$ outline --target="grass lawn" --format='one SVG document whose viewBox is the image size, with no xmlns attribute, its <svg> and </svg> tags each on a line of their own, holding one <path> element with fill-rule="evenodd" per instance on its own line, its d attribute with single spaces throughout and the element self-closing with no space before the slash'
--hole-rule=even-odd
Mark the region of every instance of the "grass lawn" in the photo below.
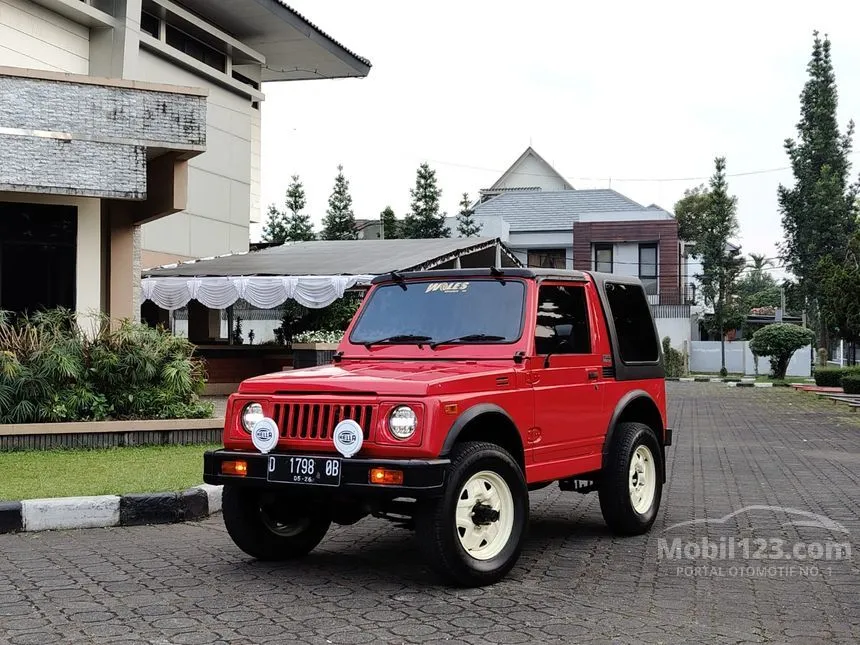
<svg viewBox="0 0 860 645">
<path fill-rule="evenodd" d="M 192 445 L 188 446 L 154 446 L 91 450 L 70 450 L 15 452 L 0 453 L 0 500 L 15 500 L 51 497 L 176 491 L 202 484 L 203 452 L 220 446 Z"/>
</svg>

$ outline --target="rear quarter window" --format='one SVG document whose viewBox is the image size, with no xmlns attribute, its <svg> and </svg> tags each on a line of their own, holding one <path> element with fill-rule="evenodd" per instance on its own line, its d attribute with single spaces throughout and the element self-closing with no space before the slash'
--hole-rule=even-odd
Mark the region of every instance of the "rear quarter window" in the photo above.
<svg viewBox="0 0 860 645">
<path fill-rule="evenodd" d="M 655 363 L 659 361 L 659 348 L 649 305 L 644 291 L 641 285 L 606 282 L 605 291 L 617 337 L 620 359 L 625 363 Z"/>
</svg>

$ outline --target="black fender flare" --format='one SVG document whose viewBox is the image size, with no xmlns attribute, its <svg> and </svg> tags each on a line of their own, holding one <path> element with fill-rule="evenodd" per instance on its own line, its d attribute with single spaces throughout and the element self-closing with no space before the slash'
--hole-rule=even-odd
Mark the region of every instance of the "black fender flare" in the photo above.
<svg viewBox="0 0 860 645">
<path fill-rule="evenodd" d="M 445 456 L 449 454 L 453 448 L 460 434 L 468 424 L 480 416 L 489 413 L 500 414 L 508 420 L 515 429 L 517 427 L 510 415 L 502 408 L 494 404 L 486 403 L 479 403 L 467 409 L 457 418 L 447 434 L 439 456 Z"/>
<path fill-rule="evenodd" d="M 605 467 L 610 448 L 614 437 L 615 430 L 618 424 L 619 419 L 627 407 L 636 400 L 644 398 L 652 403 L 657 410 L 660 410 L 653 398 L 646 391 L 637 389 L 626 393 L 617 403 L 609 422 L 602 450 L 602 461 L 601 468 Z M 665 438 L 665 428 L 654 428 L 657 441 L 660 446 L 661 452 L 661 462 L 664 484 L 666 479 Z"/>
</svg>

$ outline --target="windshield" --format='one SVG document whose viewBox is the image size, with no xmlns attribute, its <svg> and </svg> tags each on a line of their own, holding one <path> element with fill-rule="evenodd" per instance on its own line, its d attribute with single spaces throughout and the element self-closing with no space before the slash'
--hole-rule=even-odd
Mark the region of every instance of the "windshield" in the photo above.
<svg viewBox="0 0 860 645">
<path fill-rule="evenodd" d="M 352 331 L 349 340 L 355 344 L 389 343 L 418 344 L 422 342 L 483 343 L 510 343 L 518 340 L 522 332 L 525 287 L 521 281 L 469 280 L 465 281 L 427 281 L 387 284 L 377 288 L 370 297 Z"/>
</svg>

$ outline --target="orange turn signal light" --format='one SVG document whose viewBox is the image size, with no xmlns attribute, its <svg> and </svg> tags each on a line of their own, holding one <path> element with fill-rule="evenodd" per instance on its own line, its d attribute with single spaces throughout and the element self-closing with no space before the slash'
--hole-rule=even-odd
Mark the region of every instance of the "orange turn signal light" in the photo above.
<svg viewBox="0 0 860 645">
<path fill-rule="evenodd" d="M 221 464 L 221 473 L 227 475 L 240 476 L 242 477 L 246 476 L 248 471 L 247 462 L 243 460 L 232 460 L 230 461 L 223 461 Z"/>
<path fill-rule="evenodd" d="M 394 470 L 383 468 L 374 468 L 370 470 L 369 477 L 370 484 L 391 485 L 401 485 L 403 482 L 403 471 L 399 470 Z"/>
</svg>

